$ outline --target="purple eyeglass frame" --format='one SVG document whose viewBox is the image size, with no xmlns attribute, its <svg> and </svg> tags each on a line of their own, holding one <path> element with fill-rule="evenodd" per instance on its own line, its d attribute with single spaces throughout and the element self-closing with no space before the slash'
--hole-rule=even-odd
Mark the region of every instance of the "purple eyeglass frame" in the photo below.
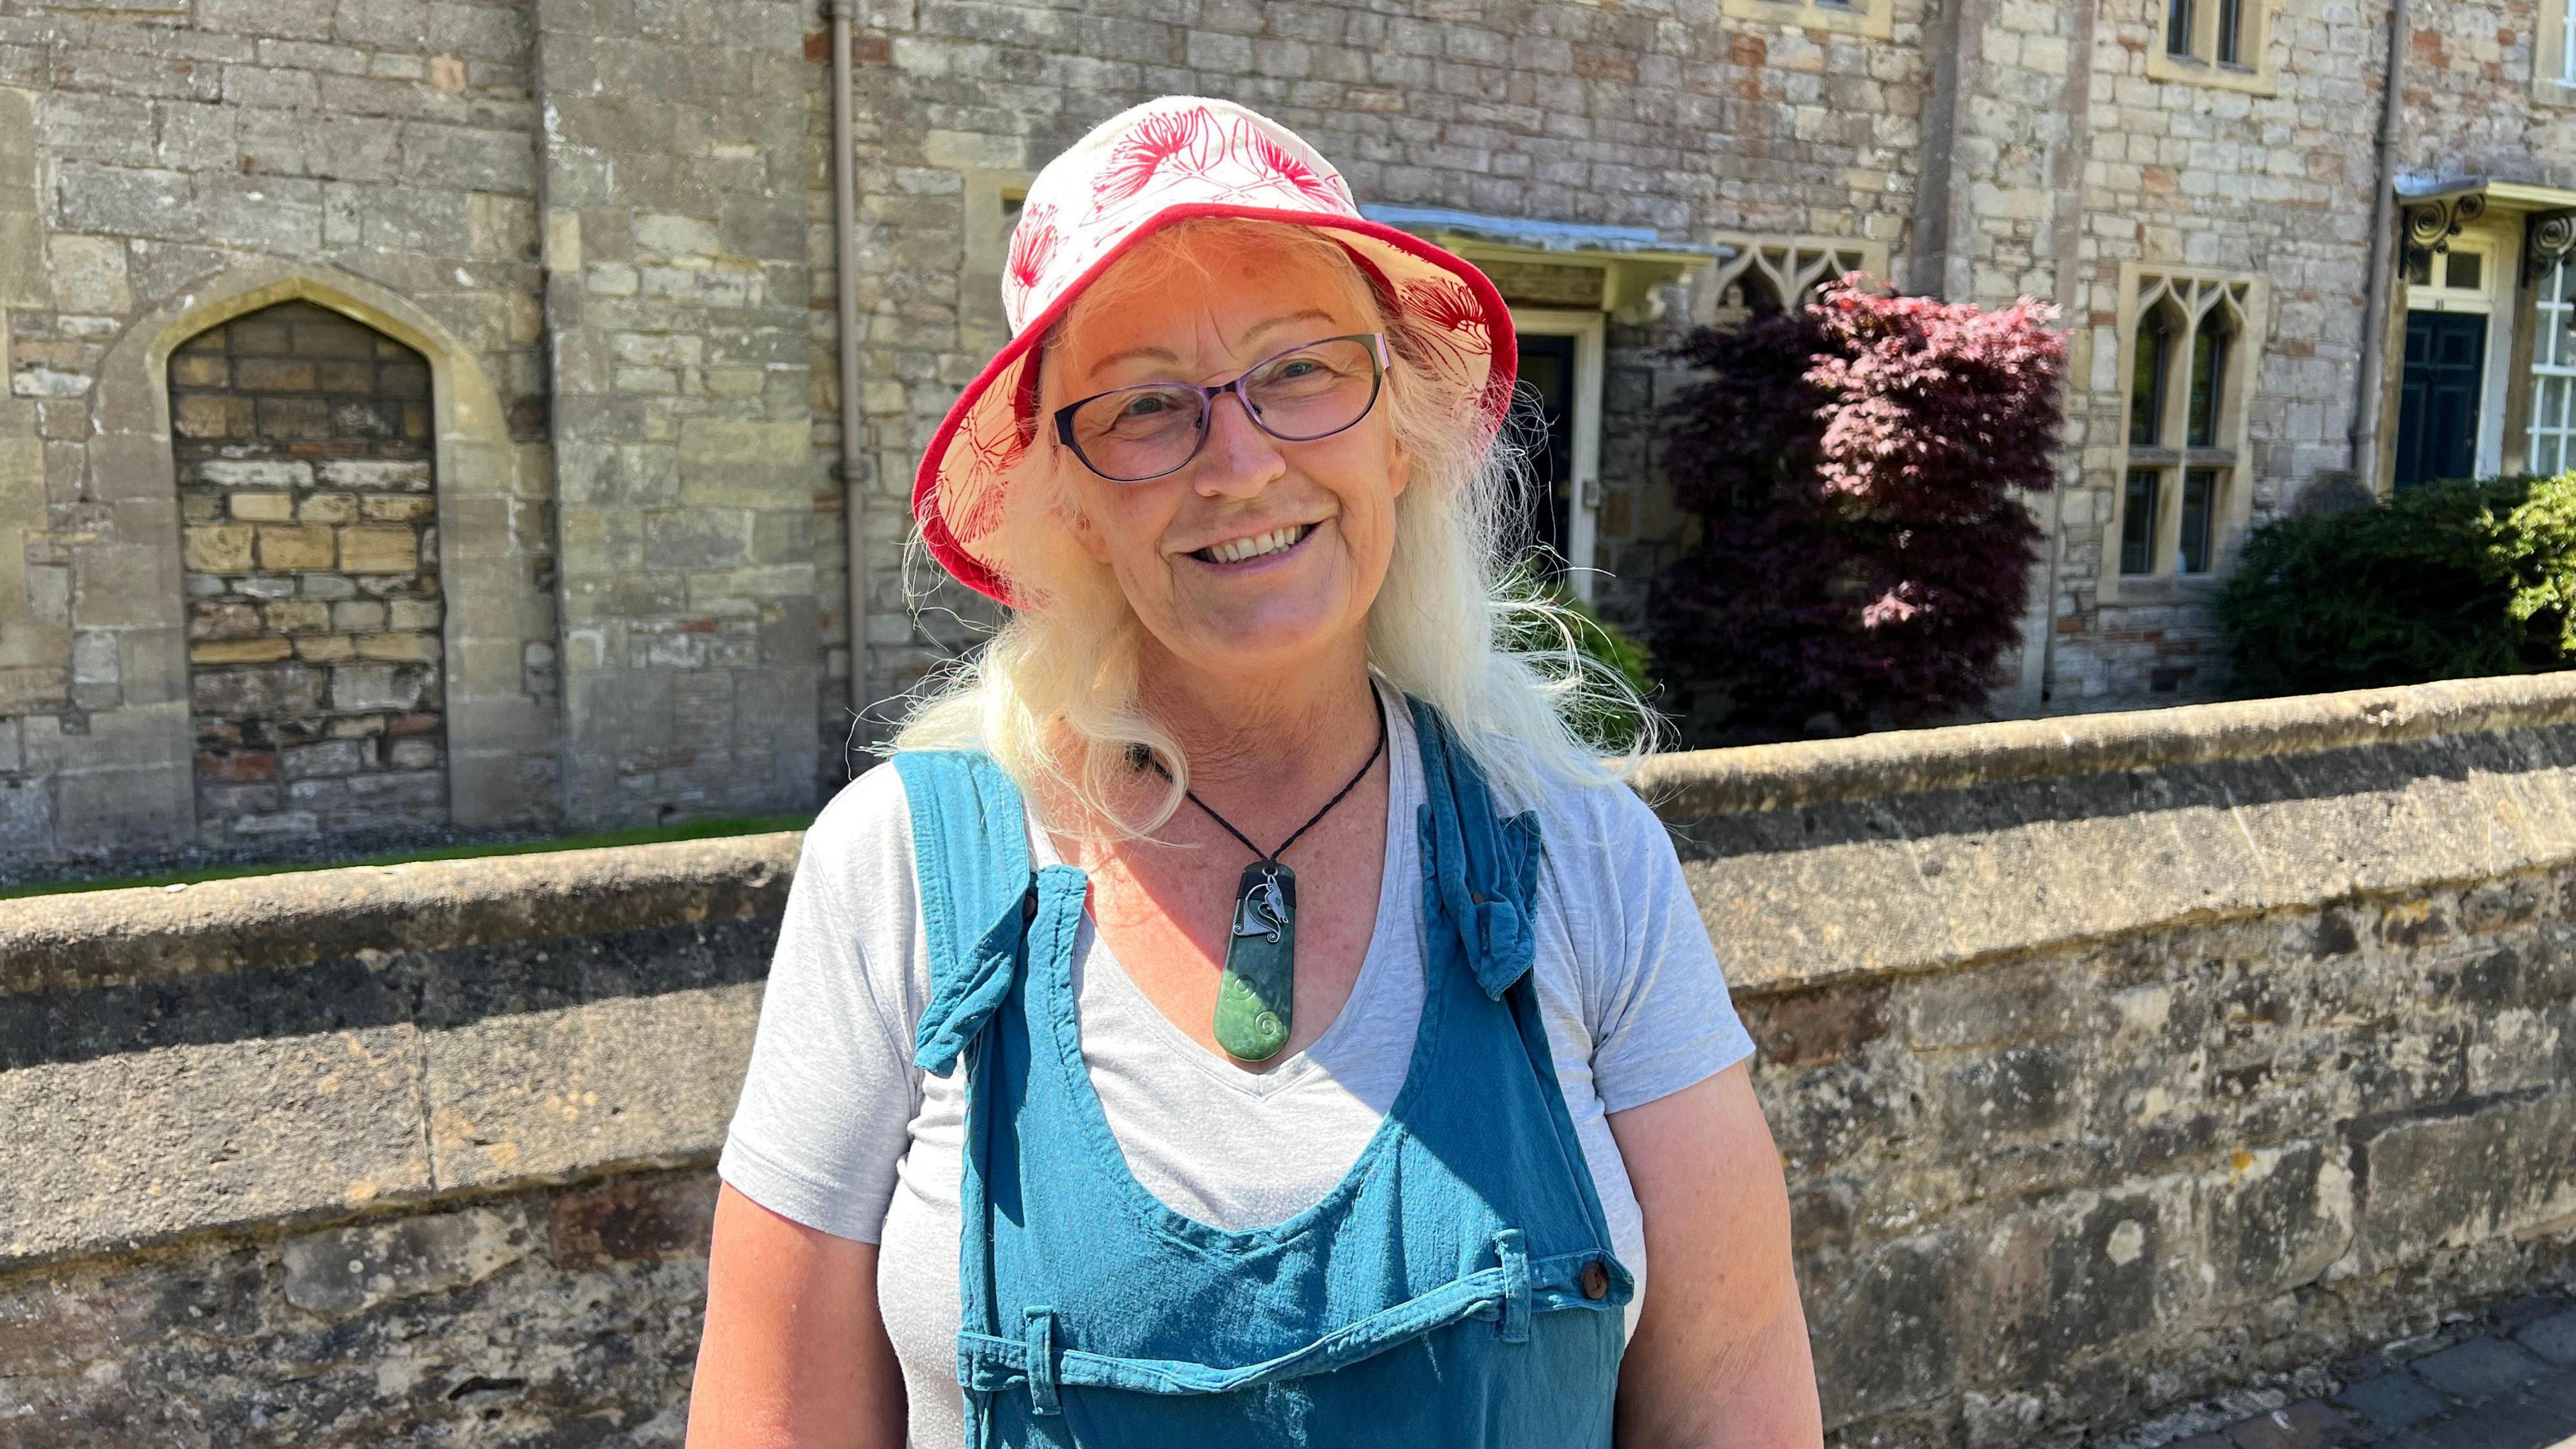
<svg viewBox="0 0 2576 1449">
<path fill-rule="evenodd" d="M 1136 384 L 1089 395 L 1059 408 L 1053 415 L 1059 440 L 1095 475 L 1115 483 L 1140 483 L 1167 477 L 1186 468 L 1205 448 L 1218 396 L 1232 392 L 1251 423 L 1267 435 L 1285 442 L 1315 441 L 1347 430 L 1368 416 L 1382 391 L 1385 374 L 1392 361 L 1384 333 L 1372 332 L 1308 340 L 1263 357 L 1223 384 L 1202 385 L 1168 381 Z M 1243 380 L 1274 361 L 1309 348 L 1336 341 L 1362 341 L 1368 344 L 1373 366 L 1371 394 L 1367 404 L 1348 422 L 1327 432 L 1296 438 L 1271 430 L 1241 390 Z M 1123 393 L 1176 388 L 1198 392 L 1202 400 L 1195 444 L 1189 453 L 1169 470 L 1141 477 L 1124 478 L 1104 472 L 1087 457 L 1073 435 L 1074 413 L 1097 400 Z"/>
</svg>

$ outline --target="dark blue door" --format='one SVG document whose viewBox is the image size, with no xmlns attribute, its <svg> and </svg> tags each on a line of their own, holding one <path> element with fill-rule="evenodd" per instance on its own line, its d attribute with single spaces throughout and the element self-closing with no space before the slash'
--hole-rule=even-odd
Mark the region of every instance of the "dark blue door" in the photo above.
<svg viewBox="0 0 2576 1449">
<path fill-rule="evenodd" d="M 2464 478 L 2473 475 L 2487 320 L 2477 313 L 2408 312 L 2393 485 L 2402 488 L 2445 478 Z"/>
</svg>

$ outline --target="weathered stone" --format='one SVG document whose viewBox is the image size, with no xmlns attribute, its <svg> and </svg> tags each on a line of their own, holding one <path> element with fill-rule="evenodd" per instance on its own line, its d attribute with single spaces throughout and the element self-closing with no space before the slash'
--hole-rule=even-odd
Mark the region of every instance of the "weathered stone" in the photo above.
<svg viewBox="0 0 2576 1449">
<path fill-rule="evenodd" d="M 444 1292 L 481 1281 L 529 1254 L 537 1246 L 527 1224 L 518 1214 L 487 1209 L 471 1209 L 311 1234 L 287 1241 L 283 1251 L 285 1299 L 296 1307 L 329 1318 L 344 1318 L 387 1302 Z"/>
</svg>

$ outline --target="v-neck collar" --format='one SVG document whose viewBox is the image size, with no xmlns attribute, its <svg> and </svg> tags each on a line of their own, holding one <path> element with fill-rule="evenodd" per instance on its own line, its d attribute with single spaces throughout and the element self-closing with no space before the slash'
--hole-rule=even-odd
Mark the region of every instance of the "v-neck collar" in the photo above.
<svg viewBox="0 0 2576 1449">
<path fill-rule="evenodd" d="M 1249 1072 L 1197 1041 L 1152 1003 L 1100 935 L 1086 907 L 1077 928 L 1073 969 L 1077 1014 L 1083 985 L 1094 971 L 1121 1010 L 1139 1018 L 1168 1052 L 1233 1093 L 1258 1100 L 1273 1097 L 1330 1070 L 1330 1049 L 1353 1032 L 1365 1006 L 1387 990 L 1388 973 L 1419 956 L 1394 936 L 1411 917 L 1403 908 L 1420 890 L 1418 864 L 1409 864 L 1414 843 L 1407 800 L 1419 801 L 1421 763 L 1406 702 L 1373 678 L 1387 722 L 1386 753 L 1390 763 L 1380 901 L 1361 969 L 1335 1018 L 1313 1041 L 1266 1071 Z M 1033 812 L 1024 807 L 1033 870 L 1063 864 L 1050 837 Z M 1088 1021 L 1082 1037 L 1089 1041 Z"/>
</svg>

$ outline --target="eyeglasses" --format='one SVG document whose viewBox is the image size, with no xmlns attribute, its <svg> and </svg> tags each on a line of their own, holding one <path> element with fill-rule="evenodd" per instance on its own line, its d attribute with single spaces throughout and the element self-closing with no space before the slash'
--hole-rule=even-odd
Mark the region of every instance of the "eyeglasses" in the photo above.
<svg viewBox="0 0 2576 1449">
<path fill-rule="evenodd" d="M 1106 391 L 1069 404 L 1054 413 L 1058 437 L 1093 473 L 1116 482 L 1141 482 L 1169 475 L 1188 465 L 1205 446 L 1217 397 L 1233 392 L 1256 428 L 1284 442 L 1312 441 L 1346 430 L 1368 414 L 1381 388 L 1388 357 L 1384 335 L 1370 332 L 1307 343 L 1262 360 L 1228 383 L 1204 386 L 1175 382 L 1150 383 Z"/>
</svg>

